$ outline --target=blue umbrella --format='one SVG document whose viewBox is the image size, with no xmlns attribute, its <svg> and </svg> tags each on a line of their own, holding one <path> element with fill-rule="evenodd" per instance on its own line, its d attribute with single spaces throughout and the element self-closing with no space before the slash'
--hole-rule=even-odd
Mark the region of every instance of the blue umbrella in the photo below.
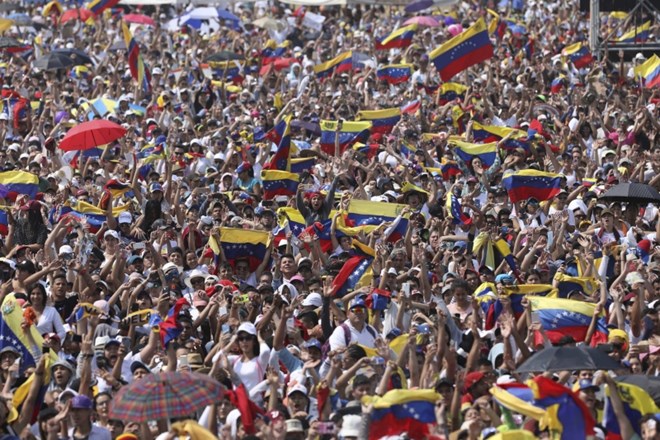
<svg viewBox="0 0 660 440">
<path fill-rule="evenodd" d="M 12 20 L 13 20 L 16 25 L 23 26 L 27 26 L 32 25 L 32 21 L 31 19 L 27 14 L 23 13 L 13 13 L 9 15 L 6 17 Z"/>
<path fill-rule="evenodd" d="M 222 9 L 218 8 L 218 18 L 239 23 L 240 23 L 240 18 L 235 15 L 229 11 Z"/>
</svg>

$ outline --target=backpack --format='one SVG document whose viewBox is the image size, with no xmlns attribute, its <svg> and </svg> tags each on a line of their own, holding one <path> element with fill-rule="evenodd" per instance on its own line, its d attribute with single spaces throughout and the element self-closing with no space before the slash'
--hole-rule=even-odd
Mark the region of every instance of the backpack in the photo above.
<svg viewBox="0 0 660 440">
<path fill-rule="evenodd" d="M 351 341 L 351 333 L 350 329 L 346 323 L 342 323 L 339 327 L 343 329 L 344 335 L 345 346 L 348 347 Z M 331 351 L 330 348 L 329 338 L 322 346 L 321 350 L 322 354 L 322 360 L 325 360 L 327 358 L 327 354 Z M 376 339 L 378 338 L 377 331 L 370 325 L 366 323 L 366 328 L 373 338 Z"/>
</svg>

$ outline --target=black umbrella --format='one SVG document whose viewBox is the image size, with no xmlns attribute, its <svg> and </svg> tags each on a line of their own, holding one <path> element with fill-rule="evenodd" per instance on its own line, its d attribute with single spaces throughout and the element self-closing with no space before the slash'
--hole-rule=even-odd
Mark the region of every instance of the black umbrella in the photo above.
<svg viewBox="0 0 660 440">
<path fill-rule="evenodd" d="M 533 355 L 522 364 L 516 371 L 522 373 L 550 371 L 581 370 L 615 370 L 621 368 L 620 364 L 609 356 L 602 350 L 596 348 L 584 347 L 549 347 L 541 350 Z"/>
<path fill-rule="evenodd" d="M 650 397 L 654 400 L 657 405 L 660 405 L 660 377 L 643 375 L 641 374 L 629 375 L 619 376 L 615 378 L 616 381 L 638 386 L 648 393 Z"/>
<path fill-rule="evenodd" d="M 20 49 L 24 49 L 26 46 L 26 44 L 21 42 L 16 39 L 12 37 L 0 37 L 0 50 L 13 51 Z"/>
<path fill-rule="evenodd" d="M 212 62 L 218 62 L 234 60 L 242 60 L 245 58 L 241 55 L 237 54 L 230 51 L 221 51 L 210 55 L 207 59 L 207 61 Z"/>
<path fill-rule="evenodd" d="M 38 59 L 33 62 L 33 67 L 44 70 L 50 70 L 65 69 L 69 67 L 74 65 L 73 59 L 68 56 L 64 54 L 55 52 L 51 52 Z"/>
<path fill-rule="evenodd" d="M 94 64 L 91 58 L 87 53 L 82 50 L 78 49 L 57 49 L 50 53 L 55 53 L 62 54 L 72 59 L 75 65 Z"/>
<path fill-rule="evenodd" d="M 607 191 L 601 198 L 602 200 L 624 202 L 639 204 L 656 203 L 660 203 L 660 193 L 654 188 L 648 185 L 640 183 L 623 183 L 615 186 Z"/>
</svg>

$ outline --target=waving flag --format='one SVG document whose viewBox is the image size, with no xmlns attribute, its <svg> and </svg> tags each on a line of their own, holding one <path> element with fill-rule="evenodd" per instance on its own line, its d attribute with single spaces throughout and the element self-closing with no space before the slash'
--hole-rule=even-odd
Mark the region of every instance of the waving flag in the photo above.
<svg viewBox="0 0 660 440">
<path fill-rule="evenodd" d="M 361 246 L 356 251 L 354 255 L 349 258 L 344 264 L 337 275 L 333 280 L 332 284 L 336 299 L 340 298 L 351 291 L 367 285 L 371 280 L 373 276 L 371 266 L 374 259 L 374 254 L 373 250 L 365 246 Z M 363 253 L 362 249 L 366 250 Z"/>
<path fill-rule="evenodd" d="M 620 37 L 616 39 L 616 42 L 621 43 L 638 43 L 646 41 L 650 35 L 650 31 L 652 27 L 652 21 L 648 21 L 640 26 L 633 25 L 633 29 L 625 33 Z"/>
<path fill-rule="evenodd" d="M 246 259 L 249 263 L 251 272 L 254 272 L 264 259 L 268 245 L 268 232 L 264 231 L 234 228 L 227 228 L 223 227 L 221 230 L 221 238 L 220 245 L 224 253 L 226 259 L 234 268 L 237 260 Z"/>
<path fill-rule="evenodd" d="M 227 60 L 229 61 L 214 62 L 208 63 L 213 70 L 213 76 L 218 78 L 222 78 L 232 82 L 235 84 L 239 84 L 243 81 L 242 66 L 238 61 L 234 60 Z"/>
<path fill-rule="evenodd" d="M 417 24 L 410 24 L 412 25 L 405 26 L 395 30 L 385 37 L 376 39 L 375 50 L 384 50 L 396 48 L 404 48 L 410 46 L 411 43 L 418 26 Z"/>
<path fill-rule="evenodd" d="M 28 195 L 30 199 L 34 199 L 39 189 L 39 179 L 37 175 L 24 171 L 7 171 L 5 172 L 0 172 L 0 184 L 6 188 L 7 194 L 6 198 L 15 200 L 18 195 Z"/>
<path fill-rule="evenodd" d="M 358 112 L 357 116 L 357 120 L 362 120 L 371 121 L 372 125 L 371 129 L 371 133 L 389 134 L 397 123 L 401 120 L 401 112 L 399 108 L 386 109 L 369 111 L 366 110 Z"/>
<path fill-rule="evenodd" d="M 357 226 L 366 226 L 364 225 L 378 226 L 385 222 L 394 222 L 405 207 L 405 205 L 391 203 L 375 202 L 355 199 L 351 199 L 348 209 L 347 217 Z M 395 242 L 404 237 L 408 227 L 408 218 L 401 218 L 397 224 L 393 225 L 394 227 L 387 240 Z"/>
<path fill-rule="evenodd" d="M 509 246 L 505 240 L 500 238 L 494 239 L 486 232 L 482 232 L 474 239 L 473 246 L 473 251 L 476 255 L 483 247 L 482 264 L 494 270 L 499 266 L 502 260 L 506 261 L 516 278 L 521 282 L 521 275 Z"/>
<path fill-rule="evenodd" d="M 284 41 L 282 44 L 278 45 L 274 40 L 270 39 L 266 44 L 264 48 L 261 53 L 262 61 L 262 65 L 265 65 L 273 63 L 278 59 L 283 57 L 290 46 L 290 41 L 288 40 Z"/>
<path fill-rule="evenodd" d="M 283 119 L 285 126 L 285 128 L 278 145 L 277 151 L 263 167 L 264 170 L 272 170 L 291 171 L 291 166 L 290 156 L 291 150 L 290 123 L 293 116 L 289 115 Z"/>
<path fill-rule="evenodd" d="M 128 27 L 126 23 L 122 21 L 122 28 L 124 40 L 127 48 L 128 61 L 131 74 L 131 76 L 135 79 L 145 92 L 149 92 L 151 89 L 151 73 L 146 67 L 140 52 L 139 47 Z"/>
<path fill-rule="evenodd" d="M 440 168 L 436 168 L 426 167 L 426 171 L 432 173 L 436 173 L 440 175 L 444 181 L 449 181 L 452 177 L 460 175 L 461 173 L 460 169 L 456 161 L 449 160 L 445 158 L 442 158 Z"/>
<path fill-rule="evenodd" d="M 2 303 L 2 319 L 0 319 L 0 349 L 10 346 L 18 350 L 21 355 L 21 360 L 20 371 L 23 372 L 27 369 L 36 365 L 36 361 L 41 357 L 41 348 L 43 341 L 41 334 L 34 325 L 29 327 L 27 332 L 22 327 L 24 320 L 23 315 L 24 311 L 17 302 L 13 292 L 5 297 Z"/>
<path fill-rule="evenodd" d="M 557 298 L 552 298 L 537 296 L 531 296 L 527 299 L 532 303 L 532 310 L 538 313 L 543 329 L 552 343 L 556 343 L 564 336 L 571 336 L 578 342 L 584 341 L 586 333 L 591 321 L 596 304 L 579 301 Z M 604 312 L 597 322 L 597 327 L 591 342 L 592 346 L 606 342 L 608 333 Z M 542 340 L 538 334 L 535 339 L 537 343 L 542 343 Z"/>
<path fill-rule="evenodd" d="M 377 70 L 377 77 L 381 80 L 393 85 L 399 84 L 408 81 L 412 75 L 412 65 L 408 64 L 397 64 L 393 65 L 387 65 L 382 67 Z"/>
<path fill-rule="evenodd" d="M 506 29 L 506 23 L 504 22 L 496 11 L 486 8 L 488 14 L 492 17 L 488 25 L 488 31 L 489 35 L 495 35 L 499 40 L 504 36 Z"/>
<path fill-rule="evenodd" d="M 491 125 L 483 125 L 477 122 L 474 122 L 472 128 L 473 139 L 478 142 L 497 142 L 510 135 L 512 136 L 502 144 L 503 149 L 512 150 L 519 148 L 529 151 L 530 147 L 530 137 L 534 139 L 534 135 L 530 136 L 528 132 L 511 128 Z"/>
<path fill-rule="evenodd" d="M 468 225 L 472 225 L 472 220 L 468 215 L 464 213 L 462 207 L 458 198 L 451 191 L 446 194 L 446 206 L 447 212 L 449 217 L 453 219 L 452 223 L 457 224 Z"/>
<path fill-rule="evenodd" d="M 335 151 L 335 143 L 336 135 L 339 135 L 339 148 L 341 154 L 348 148 L 357 142 L 365 143 L 369 137 L 372 124 L 370 121 L 349 121 L 343 122 L 341 130 L 337 133 L 337 121 L 320 120 L 321 136 L 320 142 L 322 150 L 327 154 L 334 155 Z"/>
<path fill-rule="evenodd" d="M 87 5 L 87 9 L 91 11 L 94 15 L 99 16 L 103 13 L 104 10 L 115 7 L 119 2 L 121 0 L 93 0 Z"/>
<path fill-rule="evenodd" d="M 556 196 L 561 190 L 561 176 L 557 174 L 538 171 L 531 169 L 528 169 L 505 174 L 502 182 L 508 193 L 510 200 L 514 203 L 531 198 L 541 201 L 549 200 Z"/>
<path fill-rule="evenodd" d="M 289 128 L 290 120 L 283 118 L 271 129 L 266 133 L 265 137 L 274 143 L 279 145 L 285 133 Z"/>
<path fill-rule="evenodd" d="M 433 63 L 438 71 L 443 81 L 448 81 L 457 74 L 466 69 L 474 65 L 485 61 L 493 56 L 493 47 L 488 35 L 484 20 L 481 17 L 477 22 L 465 31 L 452 38 L 434 50 L 429 54 L 429 58 Z"/>
<path fill-rule="evenodd" d="M 440 86 L 438 91 L 439 97 L 439 103 L 443 105 L 454 100 L 459 99 L 463 100 L 468 87 L 458 83 L 449 82 L 445 82 Z"/>
<path fill-rule="evenodd" d="M 178 321 L 178 317 L 180 312 L 184 307 L 189 305 L 188 300 L 184 297 L 178 299 L 173 307 L 168 311 L 168 315 L 166 319 L 159 323 L 159 330 L 162 346 L 166 348 L 170 342 L 178 337 L 182 333 L 182 329 Z"/>
<path fill-rule="evenodd" d="M 560 298 L 566 298 L 569 293 L 573 291 L 581 292 L 589 297 L 597 290 L 598 286 L 595 277 L 573 277 L 561 273 L 557 273 L 554 278 L 554 280 L 557 284 L 558 294 Z"/>
<path fill-rule="evenodd" d="M 497 152 L 497 143 L 479 144 L 474 144 L 462 141 L 453 137 L 449 139 L 450 144 L 455 145 L 454 153 L 464 161 L 467 163 L 471 162 L 475 158 L 479 158 L 486 169 L 493 165 L 495 161 Z"/>
<path fill-rule="evenodd" d="M 79 221 L 86 221 L 89 225 L 91 233 L 96 233 L 103 225 L 107 220 L 107 218 L 105 210 L 91 204 L 82 201 L 78 201 L 74 204 L 66 203 L 51 212 L 52 215 L 51 222 L 55 223 L 67 217 L 72 217 Z M 129 204 L 112 208 L 112 216 L 117 217 L 120 213 L 129 209 Z"/>
<path fill-rule="evenodd" d="M 551 87 L 551 94 L 555 94 L 559 93 L 564 86 L 565 84 L 565 76 L 564 78 L 563 74 L 552 80 Z"/>
<path fill-rule="evenodd" d="M 418 98 L 414 100 L 409 102 L 403 105 L 400 109 L 402 114 L 415 114 L 421 107 L 421 102 Z"/>
<path fill-rule="evenodd" d="M 314 66 L 314 71 L 316 74 L 318 79 L 322 81 L 332 76 L 333 72 L 340 73 L 352 70 L 352 50 L 341 54 L 331 60 Z"/>
<path fill-rule="evenodd" d="M 634 385 L 622 382 L 618 382 L 616 385 L 618 389 L 618 393 L 623 403 L 625 414 L 631 424 L 637 435 L 641 436 L 641 419 L 646 415 L 660 412 L 654 401 L 644 389 Z M 612 405 L 610 398 L 612 391 L 608 385 L 605 391 L 606 397 L 603 424 L 607 430 L 607 440 L 622 440 L 620 427 Z"/>
<path fill-rule="evenodd" d="M 376 156 L 379 151 L 380 145 L 376 143 L 368 144 L 364 144 L 358 142 L 353 145 L 354 150 L 363 154 L 367 157 L 368 161 L 372 159 Z"/>
<path fill-rule="evenodd" d="M 641 77 L 643 80 L 645 88 L 652 88 L 660 85 L 660 58 L 655 54 L 651 57 L 641 65 L 634 68 L 635 75 Z"/>
<path fill-rule="evenodd" d="M 593 62 L 593 57 L 591 53 L 588 48 L 584 46 L 582 42 L 578 42 L 563 49 L 561 54 L 564 56 L 568 56 L 570 60 L 576 68 L 583 68 L 588 66 Z"/>
<path fill-rule="evenodd" d="M 262 170 L 261 177 L 264 193 L 264 199 L 270 200 L 279 195 L 283 195 L 292 196 L 296 194 L 299 183 L 299 175 L 287 171 L 271 170 Z"/>
<path fill-rule="evenodd" d="M 371 421 L 368 440 L 374 440 L 406 433 L 409 439 L 418 440 L 429 438 L 430 426 L 436 424 L 435 403 L 441 397 L 432 390 L 406 390 L 396 389 L 387 392 L 382 397 L 368 396 L 363 398 L 363 404 L 372 404 L 374 409 L 371 414 Z"/>
</svg>

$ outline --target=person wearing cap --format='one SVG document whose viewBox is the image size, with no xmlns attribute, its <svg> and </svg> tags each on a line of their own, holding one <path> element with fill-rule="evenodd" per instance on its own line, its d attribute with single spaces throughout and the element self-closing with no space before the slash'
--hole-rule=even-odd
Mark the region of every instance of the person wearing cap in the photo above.
<svg viewBox="0 0 660 440">
<path fill-rule="evenodd" d="M 615 223 L 615 218 L 613 212 L 609 209 L 603 209 L 600 213 L 599 226 L 597 227 L 592 226 L 589 230 L 593 232 L 598 238 L 601 241 L 602 245 L 606 245 L 610 243 L 619 243 L 626 237 L 621 231 L 616 228 Z"/>
<path fill-rule="evenodd" d="M 238 177 L 234 183 L 236 187 L 250 194 L 260 197 L 262 192 L 260 180 L 255 176 L 253 165 L 247 161 L 243 161 L 236 169 L 236 174 Z"/>
<path fill-rule="evenodd" d="M 71 417 L 73 426 L 68 431 L 69 438 L 83 438 L 91 440 L 111 440 L 110 432 L 106 429 L 92 423 L 92 416 L 94 407 L 93 402 L 90 398 L 82 394 L 80 394 L 73 397 L 71 401 Z"/>
<path fill-rule="evenodd" d="M 377 333 L 376 329 L 366 322 L 367 318 L 367 311 L 365 301 L 360 297 L 356 297 L 348 303 L 347 314 L 348 319 L 342 324 L 335 329 L 329 339 L 330 345 L 330 350 L 335 351 L 347 347 L 354 342 L 367 347 L 374 348 L 377 337 Z"/>
<path fill-rule="evenodd" d="M 328 219 L 335 202 L 335 193 L 340 181 L 340 176 L 336 176 L 332 182 L 325 197 L 318 191 L 304 193 L 302 184 L 297 187 L 296 198 L 296 205 L 305 220 L 306 226 L 310 226 L 317 222 L 322 222 Z"/>
</svg>

